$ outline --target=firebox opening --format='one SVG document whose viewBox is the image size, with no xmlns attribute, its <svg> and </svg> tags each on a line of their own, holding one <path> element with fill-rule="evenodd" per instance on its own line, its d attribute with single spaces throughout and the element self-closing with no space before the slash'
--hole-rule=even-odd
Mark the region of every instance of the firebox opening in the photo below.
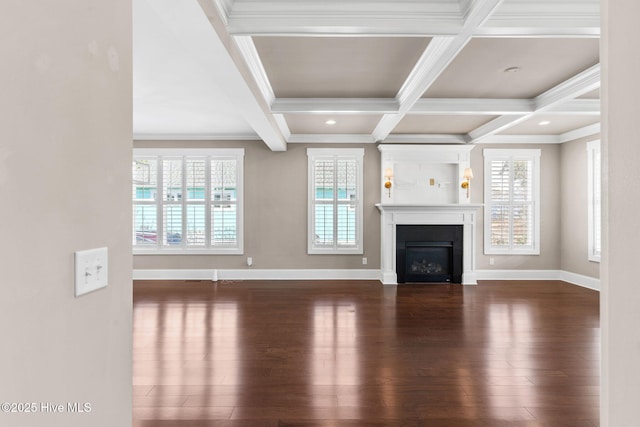
<svg viewBox="0 0 640 427">
<path fill-rule="evenodd" d="M 452 266 L 453 242 L 410 242 L 406 246 L 405 282 L 418 282 L 422 281 L 433 282 L 451 282 L 452 278 Z"/>
<path fill-rule="evenodd" d="M 462 263 L 463 225 L 398 225 L 396 231 L 396 270 L 398 283 L 418 283 L 427 282 L 462 283 Z"/>
</svg>

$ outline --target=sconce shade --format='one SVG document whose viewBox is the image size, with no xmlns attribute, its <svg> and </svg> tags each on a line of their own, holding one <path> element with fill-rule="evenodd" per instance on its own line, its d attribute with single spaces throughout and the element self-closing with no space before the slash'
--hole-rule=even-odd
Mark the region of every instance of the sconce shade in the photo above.
<svg viewBox="0 0 640 427">
<path fill-rule="evenodd" d="M 393 178 L 393 173 L 391 168 L 386 168 L 384 171 L 384 177 L 385 179 L 389 179 Z"/>
<path fill-rule="evenodd" d="M 466 179 L 472 179 L 473 177 L 473 172 L 471 168 L 465 168 L 463 174 L 463 178 Z"/>
</svg>

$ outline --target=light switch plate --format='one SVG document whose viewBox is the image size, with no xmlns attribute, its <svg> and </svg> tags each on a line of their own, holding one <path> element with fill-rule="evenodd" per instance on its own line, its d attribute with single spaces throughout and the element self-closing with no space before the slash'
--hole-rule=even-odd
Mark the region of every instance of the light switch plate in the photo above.
<svg viewBox="0 0 640 427">
<path fill-rule="evenodd" d="M 75 296 L 77 297 L 107 286 L 108 280 L 108 247 L 94 249 L 75 252 Z"/>
</svg>

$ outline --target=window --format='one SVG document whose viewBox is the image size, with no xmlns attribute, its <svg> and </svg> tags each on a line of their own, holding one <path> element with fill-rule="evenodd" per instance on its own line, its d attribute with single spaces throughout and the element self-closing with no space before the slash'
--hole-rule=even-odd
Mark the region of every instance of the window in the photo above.
<svg viewBox="0 0 640 427">
<path fill-rule="evenodd" d="M 363 254 L 362 238 L 363 234 L 362 217 L 362 191 L 363 163 L 364 149 L 314 149 L 308 148 L 308 160 L 309 188 L 308 227 L 309 231 L 308 244 L 308 254 Z"/>
<path fill-rule="evenodd" d="M 134 153 L 133 170 L 133 243 L 134 253 L 180 253 L 241 254 L 243 249 L 242 227 L 243 221 L 242 199 L 243 149 L 135 149 Z"/>
<path fill-rule="evenodd" d="M 526 254 L 535 255 L 540 253 L 539 246 L 539 211 L 540 150 L 534 149 L 484 149 L 484 159 L 485 200 L 484 215 L 484 248 L 485 254 Z"/>
<path fill-rule="evenodd" d="M 588 246 L 588 259 L 596 262 L 600 262 L 601 250 L 601 160 L 600 141 L 592 141 L 587 144 L 587 160 L 588 168 L 587 172 L 588 178 Z"/>
</svg>

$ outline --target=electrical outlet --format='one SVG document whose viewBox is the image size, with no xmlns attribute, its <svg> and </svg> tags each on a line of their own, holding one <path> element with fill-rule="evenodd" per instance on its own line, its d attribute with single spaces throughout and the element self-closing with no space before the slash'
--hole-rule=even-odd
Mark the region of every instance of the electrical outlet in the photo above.
<svg viewBox="0 0 640 427">
<path fill-rule="evenodd" d="M 368 260 L 366 259 L 368 258 L 364 257 L 362 259 L 362 265 L 367 265 Z"/>
<path fill-rule="evenodd" d="M 494 257 L 490 257 L 489 260 L 489 265 L 495 265 L 495 261 Z"/>
<path fill-rule="evenodd" d="M 252 257 L 247 257 L 247 266 L 252 266 L 253 262 L 253 261 Z"/>
<path fill-rule="evenodd" d="M 108 248 L 104 247 L 100 248 L 75 252 L 75 296 L 77 297 L 107 286 L 108 280 Z"/>
</svg>

